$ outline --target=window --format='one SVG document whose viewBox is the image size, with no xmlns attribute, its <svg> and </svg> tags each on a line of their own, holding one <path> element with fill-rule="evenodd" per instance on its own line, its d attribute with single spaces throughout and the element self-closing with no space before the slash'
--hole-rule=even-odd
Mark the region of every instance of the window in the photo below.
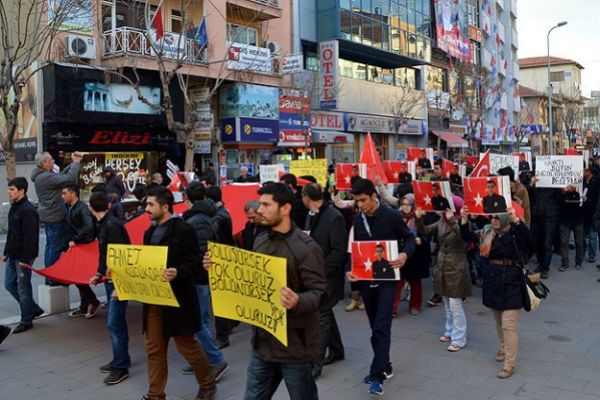
<svg viewBox="0 0 600 400">
<path fill-rule="evenodd" d="M 317 72 L 319 68 L 319 61 L 315 53 L 306 53 L 304 59 L 305 65 L 305 69 L 308 70 Z"/>
<path fill-rule="evenodd" d="M 475 65 L 479 65 L 480 63 L 480 44 L 474 41 L 471 41 L 470 44 L 472 56 L 472 64 Z"/>
<path fill-rule="evenodd" d="M 112 3 L 104 1 L 102 3 L 102 28 L 103 32 L 112 31 Z M 117 5 L 116 16 L 116 22 L 115 27 L 118 28 L 125 26 L 125 15 L 126 11 L 125 7 Z"/>
<path fill-rule="evenodd" d="M 479 13 L 478 0 L 468 0 L 467 7 L 467 21 L 469 25 L 479 26 Z"/>
<path fill-rule="evenodd" d="M 235 42 L 250 45 L 256 46 L 257 44 L 258 33 L 257 29 L 246 26 L 239 25 L 233 24 L 228 24 L 227 37 L 228 42 Z"/>
<path fill-rule="evenodd" d="M 551 82 L 561 82 L 565 80 L 564 71 L 555 71 L 551 72 Z"/>
<path fill-rule="evenodd" d="M 396 85 L 399 86 L 412 88 L 416 88 L 416 70 L 409 68 L 397 68 L 395 71 L 396 81 Z"/>
<path fill-rule="evenodd" d="M 183 19 L 182 12 L 179 10 L 172 9 L 171 12 L 171 32 L 178 33 L 182 33 L 183 31 Z"/>
<path fill-rule="evenodd" d="M 438 92 L 448 92 L 448 88 L 447 77 L 446 71 L 440 68 L 432 67 L 427 70 L 426 76 L 426 81 L 427 89 Z"/>
</svg>

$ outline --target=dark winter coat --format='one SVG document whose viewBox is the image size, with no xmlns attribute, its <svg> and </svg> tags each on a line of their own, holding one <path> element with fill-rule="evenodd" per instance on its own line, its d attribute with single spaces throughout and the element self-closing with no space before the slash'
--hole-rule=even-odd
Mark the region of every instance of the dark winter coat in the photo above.
<svg viewBox="0 0 600 400">
<path fill-rule="evenodd" d="M 204 200 L 199 200 L 194 202 L 191 208 L 183 213 L 183 220 L 193 227 L 198 241 L 200 257 L 202 258 L 206 252 L 208 247 L 208 241 L 215 241 L 217 237 L 217 229 L 215 217 L 217 212 L 214 202 L 209 198 Z M 199 268 L 196 284 L 208 285 L 208 275 L 204 268 Z"/>
<path fill-rule="evenodd" d="M 600 183 L 596 177 L 592 177 L 589 181 L 584 179 L 583 184 L 583 190 L 586 191 L 586 199 L 583 203 L 583 208 L 585 221 L 584 222 L 586 225 L 591 224 L 597 206 L 600 188 Z"/>
<path fill-rule="evenodd" d="M 327 299 L 325 305 L 330 308 L 343 298 L 345 269 L 347 258 L 348 234 L 346 230 L 344 218 L 338 210 L 324 202 L 318 213 L 313 216 L 307 217 L 309 224 L 308 228 L 310 235 L 322 249 L 325 260 L 325 275 L 327 283 Z"/>
<path fill-rule="evenodd" d="M 464 298 L 471 295 L 471 283 L 466 252 L 466 245 L 461 234 L 458 220 L 455 218 L 448 222 L 452 228 L 448 231 L 444 229 L 445 221 L 442 217 L 435 224 L 425 225 L 423 219 L 419 218 L 417 221 L 417 228 L 420 235 L 433 235 L 437 236 L 438 248 L 437 262 L 433 272 L 433 276 L 434 292 L 445 297 L 456 298 Z"/>
<path fill-rule="evenodd" d="M 563 192 L 562 199 L 560 211 L 560 223 L 564 225 L 571 226 L 578 226 L 583 224 L 584 220 L 584 213 L 580 201 L 581 198 L 579 193 L 575 191 L 570 192 Z"/>
<path fill-rule="evenodd" d="M 167 227 L 159 245 L 168 247 L 167 268 L 177 268 L 177 277 L 169 282 L 180 307 L 160 306 L 161 310 L 164 337 L 187 335 L 191 335 L 200 330 L 201 325 L 200 314 L 195 285 L 195 280 L 199 270 L 203 268 L 199 252 L 198 241 L 194 229 L 180 218 L 174 217 L 164 223 Z M 157 225 L 153 225 L 144 233 L 144 245 L 151 245 L 152 235 Z M 147 307 L 144 303 L 143 316 L 144 331 L 146 327 Z"/>
<path fill-rule="evenodd" d="M 39 229 L 39 218 L 36 209 L 26 196 L 16 203 L 11 204 L 8 216 L 8 231 L 3 255 L 21 262 L 31 265 L 38 255 Z"/>
<path fill-rule="evenodd" d="M 117 194 L 119 200 L 122 198 L 126 191 L 126 189 L 120 176 L 116 174 L 114 170 L 110 167 L 106 167 L 103 172 L 110 172 L 111 176 L 106 180 L 106 193 L 109 194 L 113 193 Z"/>
<path fill-rule="evenodd" d="M 236 240 L 236 245 L 246 250 L 252 250 L 255 239 L 263 232 L 269 229 L 263 225 L 256 225 L 252 222 L 248 221 L 245 225 L 244 229 L 237 234 L 235 238 Z"/>
<path fill-rule="evenodd" d="M 518 224 L 512 224 L 509 232 L 501 236 L 496 235 L 492 243 L 488 260 L 511 260 L 511 264 L 488 263 L 483 270 L 483 283 L 482 292 L 483 304 L 487 307 L 496 310 L 502 310 L 519 309 L 523 307 L 523 272 L 519 265 L 522 255 L 528 254 L 531 247 L 531 238 L 529 230 L 523 222 Z M 469 231 L 469 224 L 461 225 L 461 232 L 466 236 L 475 239 L 474 233 Z"/>
<path fill-rule="evenodd" d="M 78 162 L 74 162 L 70 164 L 60 173 L 49 172 L 39 167 L 34 168 L 31 175 L 31 179 L 34 184 L 38 200 L 38 209 L 39 217 L 42 222 L 60 222 L 65 220 L 66 210 L 64 203 L 61 197 L 61 190 L 64 185 L 76 183 L 82 165 Z"/>
<path fill-rule="evenodd" d="M 259 328 L 253 328 L 252 346 L 256 355 L 264 361 L 280 363 L 301 363 L 312 362 L 317 355 L 319 328 L 319 308 L 326 293 L 323 252 L 314 240 L 301 231 L 297 226 L 293 226 L 291 230 L 285 234 L 274 232 L 270 230 L 257 237 L 254 244 L 254 251 L 259 253 L 286 258 L 287 262 L 287 286 L 299 295 L 299 301 L 296 308 L 287 312 L 287 327 L 288 347 L 284 346 L 268 332 Z"/>
<path fill-rule="evenodd" d="M 68 242 L 72 241 L 78 244 L 83 244 L 92 242 L 95 238 L 95 228 L 92 216 L 88 209 L 87 205 L 80 200 L 78 200 L 75 204 L 67 208 L 68 238 Z"/>
<path fill-rule="evenodd" d="M 561 193 L 560 189 L 552 188 L 536 188 L 533 190 L 534 198 L 530 199 L 531 207 L 531 214 L 534 219 L 540 218 L 552 221 L 558 221 L 559 213 L 559 206 L 561 202 Z"/>
<path fill-rule="evenodd" d="M 415 244 L 415 250 L 412 256 L 408 258 L 407 262 L 400 270 L 401 279 L 412 280 L 428 278 L 430 276 L 429 267 L 431 260 L 431 245 L 426 235 L 416 235 L 420 240 L 421 244 Z"/>
<path fill-rule="evenodd" d="M 100 277 L 106 275 L 107 267 L 107 252 L 109 244 L 130 244 L 130 238 L 122 220 L 108 213 L 97 223 L 97 236 L 99 248 L 99 262 L 97 272 L 97 276 Z"/>
<path fill-rule="evenodd" d="M 222 202 L 217 202 L 215 205 L 216 209 L 215 220 L 217 228 L 217 236 L 215 240 L 219 243 L 234 246 L 232 219 L 228 211 L 224 206 Z"/>
</svg>

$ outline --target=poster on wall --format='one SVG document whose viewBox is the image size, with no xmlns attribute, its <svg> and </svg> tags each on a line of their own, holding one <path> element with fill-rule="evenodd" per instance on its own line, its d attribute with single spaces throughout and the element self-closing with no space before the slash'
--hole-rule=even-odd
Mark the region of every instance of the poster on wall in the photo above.
<svg viewBox="0 0 600 400">
<path fill-rule="evenodd" d="M 435 8 L 437 43 L 437 47 L 450 55 L 466 61 L 471 61 L 472 55 L 470 45 L 470 41 L 468 38 L 468 30 L 466 6 L 466 2 L 461 2 L 453 0 L 435 0 Z"/>
<path fill-rule="evenodd" d="M 85 111 L 98 112 L 128 113 L 133 114 L 149 114 L 160 115 L 161 95 L 160 87 L 141 86 L 140 91 L 141 97 L 153 104 L 150 105 L 139 99 L 138 93 L 131 85 L 115 83 L 105 84 L 101 82 L 86 81 L 84 85 L 84 100 L 83 107 Z"/>
<path fill-rule="evenodd" d="M 59 27 L 60 30 L 91 35 L 94 24 L 93 23 L 93 19 L 92 0 L 80 0 L 76 1 L 70 0 L 48 0 L 48 22 L 49 24 L 58 18 L 62 21 Z"/>
<path fill-rule="evenodd" d="M 33 162 L 37 150 L 38 130 L 40 122 L 38 118 L 38 104 L 39 100 L 38 91 L 38 85 L 40 77 L 40 72 L 34 72 L 38 69 L 38 64 L 34 63 L 23 72 L 21 76 L 28 77 L 25 84 L 22 88 L 22 94 L 19 100 L 19 110 L 17 116 L 17 128 L 14 134 L 14 141 L 13 145 L 17 162 Z M 4 114 L 0 110 L 0 134 L 2 138 L 6 138 L 8 134 L 7 122 Z M 9 104 L 13 104 L 15 96 L 12 90 L 9 94 Z M 0 145 L 0 162 L 4 161 L 4 153 Z"/>
<path fill-rule="evenodd" d="M 220 104 L 220 118 L 235 117 L 247 117 L 254 118 L 275 119 L 279 119 L 279 89 L 276 87 L 271 87 L 251 84 L 239 83 L 221 86 L 219 98 Z"/>
</svg>

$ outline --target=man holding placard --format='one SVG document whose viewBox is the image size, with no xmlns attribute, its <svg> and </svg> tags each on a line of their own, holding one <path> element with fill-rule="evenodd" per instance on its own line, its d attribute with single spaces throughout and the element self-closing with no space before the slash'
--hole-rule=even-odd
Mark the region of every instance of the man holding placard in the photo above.
<svg viewBox="0 0 600 400">
<path fill-rule="evenodd" d="M 171 337 L 175 340 L 178 350 L 194 370 L 199 387 L 196 400 L 212 400 L 216 392 L 216 386 L 206 355 L 194 337 L 194 333 L 198 332 L 201 328 L 200 312 L 194 283 L 201 264 L 198 241 L 193 228 L 178 217 L 173 214 L 174 195 L 166 188 L 160 187 L 148 192 L 146 210 L 154 224 L 144 233 L 144 245 L 163 246 L 169 247 L 164 277 L 169 282 L 179 304 L 179 308 L 144 303 L 143 314 L 143 324 L 145 335 L 145 348 L 148 360 L 148 376 L 149 388 L 145 400 L 164 400 L 168 373 L 168 361 L 167 357 L 168 343 Z"/>
<path fill-rule="evenodd" d="M 268 227 L 268 231 L 257 237 L 254 243 L 254 251 L 265 255 L 285 258 L 287 266 L 287 286 L 281 287 L 279 293 L 281 305 L 287 310 L 287 318 L 283 324 L 287 324 L 287 347 L 267 330 L 256 327 L 253 330 L 253 352 L 247 371 L 246 389 L 244 399 L 249 400 L 262 400 L 271 399 L 282 379 L 284 380 L 291 400 L 318 400 L 317 388 L 313 376 L 312 363 L 317 355 L 319 316 L 319 307 L 326 292 L 323 253 L 317 243 L 292 222 L 290 217 L 294 196 L 290 189 L 283 183 L 268 183 L 258 191 L 260 198 L 257 213 L 262 224 Z M 213 273 L 218 274 L 220 265 L 211 263 L 211 255 L 207 254 L 204 258 L 205 268 L 209 269 L 212 283 Z"/>
</svg>

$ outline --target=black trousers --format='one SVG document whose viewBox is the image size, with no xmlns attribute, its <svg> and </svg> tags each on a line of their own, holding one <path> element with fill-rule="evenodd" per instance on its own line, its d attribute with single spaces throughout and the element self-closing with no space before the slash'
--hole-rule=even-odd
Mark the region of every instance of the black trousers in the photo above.
<svg viewBox="0 0 600 400">
<path fill-rule="evenodd" d="M 92 290 L 89 285 L 76 285 L 77 288 L 80 294 L 81 299 L 80 308 L 79 306 L 80 311 L 87 313 L 88 307 L 91 304 L 96 304 L 99 302 L 96 297 L 95 293 Z"/>
<path fill-rule="evenodd" d="M 318 355 L 314 362 L 314 367 L 319 370 L 323 367 L 323 363 L 326 356 L 327 349 L 329 349 L 329 356 L 334 357 L 343 358 L 345 355 L 341 336 L 334 312 L 330 304 L 321 307 L 319 311 L 319 328 Z"/>
</svg>

